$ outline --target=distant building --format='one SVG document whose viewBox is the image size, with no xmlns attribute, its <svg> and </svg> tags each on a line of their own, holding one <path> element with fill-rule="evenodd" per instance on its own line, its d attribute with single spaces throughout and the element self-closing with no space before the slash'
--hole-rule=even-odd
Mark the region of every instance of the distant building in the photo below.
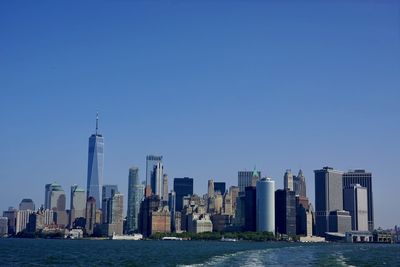
<svg viewBox="0 0 400 267">
<path fill-rule="evenodd" d="M 136 166 L 129 169 L 128 195 L 127 216 L 127 232 L 130 233 L 138 230 L 138 217 L 140 208 L 140 204 L 144 196 L 144 188 L 139 179 L 139 170 Z"/>
<path fill-rule="evenodd" d="M 8 233 L 9 235 L 13 235 L 16 234 L 16 224 L 17 210 L 12 207 L 10 207 L 7 211 L 3 211 L 3 217 L 7 217 L 8 219 Z"/>
<path fill-rule="evenodd" d="M 221 195 L 224 195 L 226 191 L 226 183 L 224 182 L 214 182 L 214 192 L 215 192 L 219 191 Z"/>
<path fill-rule="evenodd" d="M 276 232 L 280 234 L 285 234 L 291 236 L 296 236 L 296 203 L 295 192 L 288 189 L 276 190 L 275 193 L 275 222 Z"/>
<path fill-rule="evenodd" d="M 175 178 L 174 181 L 174 187 L 173 189 L 176 194 L 176 211 L 182 211 L 183 207 L 183 198 L 184 196 L 193 195 L 193 178 L 185 177 L 183 178 Z"/>
<path fill-rule="evenodd" d="M 73 228 L 74 223 L 77 218 L 85 218 L 86 208 L 86 194 L 85 190 L 77 185 L 72 185 L 71 188 L 70 203 L 70 207 L 69 222 L 70 228 Z"/>
<path fill-rule="evenodd" d="M 34 212 L 35 208 L 35 205 L 32 199 L 22 199 L 21 203 L 19 205 L 19 210 L 33 210 Z"/>
<path fill-rule="evenodd" d="M 288 171 L 287 169 L 284 175 L 284 189 L 290 189 L 288 190 L 292 191 L 294 190 L 293 181 L 293 176 L 291 172 L 292 171 L 288 169 Z"/>
<path fill-rule="evenodd" d="M 237 199 L 239 196 L 239 187 L 237 186 L 231 186 L 229 189 L 229 193 L 231 197 L 232 206 L 232 210 L 233 214 L 235 214 L 236 208 Z"/>
<path fill-rule="evenodd" d="M 147 156 L 146 157 L 146 186 L 151 186 L 152 192 L 157 195 L 156 188 L 156 178 L 162 179 L 162 174 L 157 176 L 155 172 L 157 166 L 159 166 L 158 170 L 161 171 L 163 156 L 149 155 Z M 160 192 L 159 191 L 158 194 L 161 198 Z M 162 182 L 163 181 L 159 180 L 158 183 Z M 160 184 L 159 189 L 161 186 Z"/>
<path fill-rule="evenodd" d="M 329 214 L 329 232 L 338 233 L 344 234 L 351 231 L 351 217 L 349 212 L 347 211 L 341 210 L 337 210 L 335 211 L 331 211 Z"/>
<path fill-rule="evenodd" d="M 93 134 L 89 137 L 88 156 L 87 184 L 87 194 L 86 199 L 89 199 L 89 197 L 93 197 L 96 201 L 96 207 L 101 208 L 101 189 L 103 178 L 104 153 L 104 139 L 102 135 L 98 133 L 98 114 L 96 117 L 96 129 L 95 134 Z"/>
<path fill-rule="evenodd" d="M 47 210 L 41 209 L 36 212 L 31 213 L 29 216 L 29 221 L 27 227 L 28 232 L 35 232 L 41 230 L 42 230 L 46 227 L 54 227 L 54 211 L 52 210 Z"/>
<path fill-rule="evenodd" d="M 113 232 L 117 235 L 122 235 L 123 233 L 123 194 L 117 193 L 112 197 L 111 204 L 111 219 L 109 223 L 113 225 L 114 227 Z"/>
<path fill-rule="evenodd" d="M 373 205 L 372 174 L 371 172 L 367 172 L 364 170 L 353 170 L 355 171 L 350 171 L 343 174 L 343 188 L 350 186 L 353 184 L 359 184 L 363 187 L 367 188 L 367 199 L 368 227 L 368 231 L 372 232 L 374 229 L 374 212 Z"/>
<path fill-rule="evenodd" d="M 321 236 L 325 236 L 325 233 L 329 231 L 329 212 L 337 210 L 343 210 L 343 179 L 342 181 L 343 172 L 335 170 L 330 167 L 324 167 L 323 169 L 314 171 L 315 175 L 315 200 L 316 208 L 315 212 L 316 220 L 316 235 Z"/>
<path fill-rule="evenodd" d="M 151 234 L 160 233 L 170 233 L 171 231 L 171 216 L 167 206 L 163 206 L 165 207 L 160 207 L 156 210 L 150 212 L 150 232 Z"/>
<path fill-rule="evenodd" d="M 161 162 L 157 162 L 155 166 L 153 166 L 153 170 L 151 178 L 151 186 L 152 192 L 156 195 L 160 196 L 160 198 L 162 198 L 163 190 L 163 174 L 164 170 L 163 163 Z"/>
<path fill-rule="evenodd" d="M 256 215 L 255 217 L 257 221 L 257 225 L 256 230 L 262 232 L 266 231 L 270 232 L 275 233 L 275 198 L 274 194 L 275 186 L 275 182 L 270 178 L 263 178 L 257 182 L 256 195 Z"/>
<path fill-rule="evenodd" d="M 56 183 L 51 183 L 53 184 L 47 184 L 45 188 L 47 200 L 48 202 L 45 208 L 46 209 L 54 210 L 56 219 L 56 224 L 62 227 L 63 227 L 67 226 L 69 221 L 69 217 L 66 211 L 66 196 L 65 192 L 60 185 Z"/>
<path fill-rule="evenodd" d="M 367 194 L 367 188 L 363 187 L 359 184 L 355 184 L 344 188 L 343 194 L 344 200 L 344 210 L 349 211 L 352 218 L 352 230 L 357 231 L 368 231 L 368 217 Z"/>
<path fill-rule="evenodd" d="M 297 176 L 293 176 L 293 185 L 295 193 L 295 194 L 305 198 L 306 196 L 307 198 L 306 190 L 306 186 L 305 177 L 301 169 L 300 169 L 298 174 Z"/>
<path fill-rule="evenodd" d="M 102 223 L 105 224 L 110 223 L 111 219 L 112 199 L 114 195 L 118 193 L 118 186 L 116 185 L 103 185 L 102 188 L 102 209 L 101 207 L 102 213 Z"/>
<path fill-rule="evenodd" d="M 86 208 L 86 225 L 85 229 L 87 234 L 91 236 L 94 232 L 95 227 L 96 223 L 96 199 L 95 201 L 94 197 L 90 197 L 87 199 Z"/>
<path fill-rule="evenodd" d="M 308 198 L 297 195 L 296 196 L 296 233 L 297 235 L 306 236 L 313 236 L 315 220 L 312 206 L 309 202 Z"/>
<path fill-rule="evenodd" d="M 261 177 L 261 172 L 254 169 L 254 171 L 239 171 L 238 174 L 238 182 L 239 192 L 245 193 L 245 187 L 251 186 L 255 186 L 255 182 Z"/>
<path fill-rule="evenodd" d="M 152 195 L 147 197 L 141 202 L 139 216 L 139 232 L 145 237 L 149 237 L 152 233 L 152 221 L 151 214 L 153 211 L 157 211 L 160 205 L 160 197 L 157 195 Z"/>
<path fill-rule="evenodd" d="M 198 233 L 207 232 L 212 232 L 213 230 L 213 225 L 209 215 L 205 214 L 192 214 L 191 218 L 192 226 L 188 228 L 190 232 Z"/>
<path fill-rule="evenodd" d="M 223 214 L 230 215 L 234 215 L 232 202 L 232 198 L 230 193 L 225 193 L 223 197 Z"/>
<path fill-rule="evenodd" d="M 8 218 L 6 217 L 0 217 L 0 237 L 7 236 L 8 234 Z"/>
<path fill-rule="evenodd" d="M 176 193 L 173 191 L 172 190 L 169 194 L 168 201 L 168 205 L 170 213 L 171 219 L 171 232 L 175 232 L 176 230 Z"/>
<path fill-rule="evenodd" d="M 214 181 L 215 180 L 212 179 L 208 180 L 208 189 L 207 193 L 209 198 L 214 197 L 215 192 L 214 189 Z"/>
<path fill-rule="evenodd" d="M 256 195 L 256 187 L 249 186 L 245 188 L 245 209 L 244 207 L 245 215 L 245 221 L 244 219 L 245 225 L 245 231 L 256 231 L 257 229 L 257 214 L 256 216 L 257 211 L 256 202 L 257 204 Z"/>
<path fill-rule="evenodd" d="M 213 229 L 212 230 L 214 231 L 221 232 L 225 231 L 226 228 L 231 225 L 231 216 L 230 216 L 226 214 L 215 214 L 211 216 L 211 220 Z"/>
<path fill-rule="evenodd" d="M 28 225 L 29 221 L 29 217 L 31 213 L 34 213 L 34 211 L 30 210 L 18 210 L 16 214 L 16 234 L 25 230 L 27 230 Z"/>
<path fill-rule="evenodd" d="M 168 201 L 168 176 L 167 174 L 163 174 L 162 183 L 162 193 L 161 197 L 163 201 L 167 203 Z"/>
</svg>

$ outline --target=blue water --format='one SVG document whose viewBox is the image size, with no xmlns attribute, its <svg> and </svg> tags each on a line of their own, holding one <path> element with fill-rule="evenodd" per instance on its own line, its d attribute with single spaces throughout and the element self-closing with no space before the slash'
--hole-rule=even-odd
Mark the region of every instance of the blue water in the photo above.
<svg viewBox="0 0 400 267">
<path fill-rule="evenodd" d="M 272 242 L 268 243 L 248 242 L 189 241 L 123 241 L 101 240 L 65 240 L 23 239 L 0 239 L 0 266 L 296 266 L 400 266 L 400 245 L 370 244 L 341 244 L 337 243 L 325 244 L 311 244 Z"/>
</svg>

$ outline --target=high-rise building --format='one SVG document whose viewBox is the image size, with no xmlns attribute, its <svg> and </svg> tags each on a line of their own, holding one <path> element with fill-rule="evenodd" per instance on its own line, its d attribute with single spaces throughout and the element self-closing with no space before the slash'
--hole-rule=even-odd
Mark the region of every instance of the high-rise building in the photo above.
<svg viewBox="0 0 400 267">
<path fill-rule="evenodd" d="M 292 191 L 294 190 L 293 181 L 293 173 L 292 175 L 291 170 L 287 169 L 284 175 L 284 189 L 290 189 L 288 190 Z"/>
<path fill-rule="evenodd" d="M 35 205 L 32 199 L 22 199 L 21 203 L 19 205 L 19 210 L 33 210 L 34 212 L 35 208 Z"/>
<path fill-rule="evenodd" d="M 171 217 L 171 232 L 175 232 L 177 230 L 176 227 L 176 193 L 173 191 L 169 192 L 168 205 Z"/>
<path fill-rule="evenodd" d="M 263 178 L 257 182 L 256 189 L 256 209 L 257 231 L 264 232 L 264 231 L 271 232 L 275 234 L 275 198 L 274 194 L 275 188 L 275 182 L 270 178 Z"/>
<path fill-rule="evenodd" d="M 162 185 L 162 200 L 165 202 L 169 201 L 168 200 L 168 176 L 167 174 L 163 174 Z"/>
<path fill-rule="evenodd" d="M 67 226 L 69 221 L 69 218 L 66 211 L 66 196 L 65 192 L 60 185 L 56 183 L 51 183 L 53 184 L 46 184 L 45 188 L 46 192 L 45 200 L 47 200 L 47 203 L 45 209 L 53 210 L 55 213 L 56 220 L 56 224 L 62 226 Z"/>
<path fill-rule="evenodd" d="M 291 236 L 296 236 L 296 203 L 295 192 L 290 190 L 287 188 L 282 190 L 280 189 L 275 191 L 275 222 L 276 232 L 280 234 L 285 234 Z"/>
<path fill-rule="evenodd" d="M 6 217 L 0 217 L 0 238 L 4 236 L 7 236 L 8 234 L 8 218 Z"/>
<path fill-rule="evenodd" d="M 238 174 L 238 181 L 239 191 L 242 193 L 246 192 L 245 191 L 245 187 L 252 186 L 257 186 L 253 183 L 256 182 L 261 176 L 261 172 L 254 169 L 254 171 L 239 171 Z"/>
<path fill-rule="evenodd" d="M 248 231 L 256 231 L 257 229 L 257 222 L 256 218 L 257 211 L 256 202 L 257 204 L 256 195 L 256 187 L 250 186 L 249 186 L 245 188 L 245 209 L 244 207 L 245 215 L 245 230 Z"/>
<path fill-rule="evenodd" d="M 315 175 L 315 199 L 316 209 L 315 213 L 316 223 L 316 235 L 321 236 L 325 236 L 325 233 L 330 231 L 329 224 L 329 212 L 337 210 L 343 210 L 343 172 L 334 169 L 330 167 L 324 167 L 323 169 L 314 171 Z"/>
<path fill-rule="evenodd" d="M 352 218 L 352 230 L 359 231 L 368 231 L 368 217 L 367 194 L 367 188 L 362 186 L 358 184 L 354 184 L 344 188 L 343 195 L 344 210 L 349 211 Z"/>
<path fill-rule="evenodd" d="M 373 203 L 372 180 L 372 174 L 371 172 L 367 172 L 364 170 L 353 170 L 355 171 L 350 171 L 343 174 L 343 188 L 350 186 L 353 184 L 359 184 L 363 187 L 367 188 L 367 197 L 368 217 L 368 231 L 372 232 L 374 229 L 374 214 Z"/>
<path fill-rule="evenodd" d="M 234 215 L 234 213 L 232 207 L 232 198 L 230 193 L 225 193 L 223 197 L 223 213 L 227 215 Z"/>
<path fill-rule="evenodd" d="M 113 232 L 117 235 L 122 235 L 123 233 L 123 194 L 117 193 L 112 197 L 111 204 L 111 219 L 109 223 L 113 225 Z"/>
<path fill-rule="evenodd" d="M 237 199 L 239 196 L 239 187 L 237 186 L 231 186 L 229 189 L 229 193 L 231 197 L 232 207 L 232 211 L 234 215 L 236 210 L 237 204 Z"/>
<path fill-rule="evenodd" d="M 214 192 L 215 192 L 219 191 L 221 195 L 224 195 L 226 191 L 226 183 L 224 182 L 214 182 Z"/>
<path fill-rule="evenodd" d="M 174 187 L 173 189 L 176 194 L 176 211 L 182 211 L 183 207 L 183 198 L 184 196 L 193 195 L 193 178 L 185 177 L 183 178 L 174 178 Z"/>
<path fill-rule="evenodd" d="M 139 179 L 139 170 L 136 166 L 129 169 L 128 195 L 127 224 L 127 232 L 133 232 L 138 230 L 138 216 L 140 208 L 140 204 L 143 199 L 144 195 L 144 188 Z"/>
<path fill-rule="evenodd" d="M 69 222 L 70 228 L 72 228 L 74 223 L 75 219 L 80 218 L 85 218 L 86 200 L 86 194 L 85 190 L 77 185 L 72 185 L 71 188 L 70 203 L 70 207 Z"/>
<path fill-rule="evenodd" d="M 351 231 L 351 216 L 349 212 L 344 210 L 334 210 L 336 211 L 331 211 L 329 214 L 329 232 L 340 233 L 344 234 L 347 232 Z"/>
<path fill-rule="evenodd" d="M 151 186 L 152 184 L 152 178 L 154 175 L 154 167 L 160 162 L 162 163 L 163 156 L 149 155 L 147 156 L 146 157 L 146 186 L 149 185 Z M 152 187 L 153 192 L 153 194 L 155 190 Z"/>
<path fill-rule="evenodd" d="M 86 206 L 86 224 L 85 228 L 86 232 L 88 235 L 92 235 L 94 233 L 94 229 L 96 224 L 96 201 L 94 197 L 90 197 L 87 199 Z"/>
<path fill-rule="evenodd" d="M 103 185 L 102 188 L 102 223 L 105 224 L 110 223 L 111 219 L 112 199 L 114 195 L 118 193 L 118 189 L 117 185 Z M 97 202 L 96 200 L 96 204 L 97 206 Z"/>
<path fill-rule="evenodd" d="M 31 210 L 18 210 L 16 213 L 16 234 L 25 230 L 26 230 L 29 222 L 29 215 L 35 212 Z"/>
<path fill-rule="evenodd" d="M 104 139 L 102 135 L 98 133 L 98 114 L 96 117 L 96 132 L 89 137 L 88 156 L 87 184 L 87 199 L 92 196 L 96 201 L 96 207 L 101 208 L 101 187 L 103 179 L 104 152 Z"/>
<path fill-rule="evenodd" d="M 12 235 L 16 234 L 16 223 L 17 211 L 15 208 L 11 207 L 8 207 L 10 208 L 6 211 L 3 211 L 3 217 L 7 217 L 8 219 L 8 234 Z"/>
<path fill-rule="evenodd" d="M 293 176 L 293 184 L 294 190 L 296 195 L 298 195 L 302 197 L 306 197 L 306 186 L 305 177 L 301 169 L 300 169 L 298 174 L 297 176 Z"/>
<path fill-rule="evenodd" d="M 163 192 L 163 163 L 161 162 L 156 162 L 158 163 L 154 166 L 152 175 L 151 180 L 151 187 L 153 194 L 160 196 L 161 199 Z"/>
<path fill-rule="evenodd" d="M 215 192 L 214 189 L 214 181 L 215 180 L 211 179 L 209 180 L 208 181 L 208 192 L 207 190 L 208 196 L 209 198 L 214 197 Z"/>
<path fill-rule="evenodd" d="M 300 195 L 296 195 L 296 234 L 298 235 L 307 236 L 311 236 L 313 235 L 314 223 L 314 214 L 312 206 L 309 202 L 308 198 L 299 196 Z"/>
</svg>

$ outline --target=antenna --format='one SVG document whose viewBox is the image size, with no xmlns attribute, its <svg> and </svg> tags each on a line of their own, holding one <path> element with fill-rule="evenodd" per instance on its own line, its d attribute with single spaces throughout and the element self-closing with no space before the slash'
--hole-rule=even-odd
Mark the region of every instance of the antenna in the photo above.
<svg viewBox="0 0 400 267">
<path fill-rule="evenodd" d="M 96 136 L 98 133 L 98 111 L 96 114 Z"/>
</svg>

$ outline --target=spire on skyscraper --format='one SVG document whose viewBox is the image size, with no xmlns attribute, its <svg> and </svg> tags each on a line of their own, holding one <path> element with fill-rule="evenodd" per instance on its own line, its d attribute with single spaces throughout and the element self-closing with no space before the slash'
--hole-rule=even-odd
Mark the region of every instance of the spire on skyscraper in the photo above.
<svg viewBox="0 0 400 267">
<path fill-rule="evenodd" d="M 96 136 L 98 133 L 98 111 L 96 114 Z"/>
</svg>

